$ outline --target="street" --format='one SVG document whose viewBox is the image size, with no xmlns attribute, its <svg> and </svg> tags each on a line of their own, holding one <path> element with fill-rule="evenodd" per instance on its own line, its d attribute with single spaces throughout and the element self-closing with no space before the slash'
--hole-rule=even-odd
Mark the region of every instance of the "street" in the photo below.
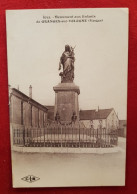
<svg viewBox="0 0 137 194">
<path fill-rule="evenodd" d="M 76 186 L 97 186 L 124 185 L 125 181 L 125 154 L 126 138 L 119 138 L 119 146 L 122 150 L 116 153 L 100 154 L 63 154 L 41 153 L 26 153 L 12 152 L 13 166 L 13 183 L 14 187 L 45 187 Z M 33 175 L 41 179 L 31 183 L 27 182 L 20 179 L 28 175 Z M 105 148 L 108 149 L 110 148 Z"/>
</svg>

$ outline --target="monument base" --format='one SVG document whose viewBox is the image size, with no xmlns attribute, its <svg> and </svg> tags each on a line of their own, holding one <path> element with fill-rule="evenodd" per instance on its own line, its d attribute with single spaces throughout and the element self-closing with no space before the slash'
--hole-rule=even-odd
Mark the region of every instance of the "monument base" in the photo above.
<svg viewBox="0 0 137 194">
<path fill-rule="evenodd" d="M 57 86 L 53 87 L 53 88 L 55 92 L 55 102 L 54 117 L 54 119 L 57 113 L 58 113 L 60 117 L 60 120 L 63 124 L 63 122 L 67 123 L 72 121 L 72 117 L 75 113 L 77 119 L 75 120 L 78 121 L 79 121 L 79 110 L 78 95 L 80 94 L 80 90 L 78 86 L 77 86 L 73 83 L 59 83 Z"/>
</svg>

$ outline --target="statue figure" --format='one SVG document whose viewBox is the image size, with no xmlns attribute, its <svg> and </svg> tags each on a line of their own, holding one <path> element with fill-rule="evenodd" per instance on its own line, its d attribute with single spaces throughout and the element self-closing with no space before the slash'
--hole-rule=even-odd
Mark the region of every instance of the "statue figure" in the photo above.
<svg viewBox="0 0 137 194">
<path fill-rule="evenodd" d="M 67 83 L 68 82 L 73 82 L 74 78 L 74 64 L 75 60 L 74 53 L 74 48 L 70 47 L 72 46 L 66 45 L 65 46 L 65 50 L 62 54 L 61 59 L 60 57 L 59 68 L 60 71 L 61 67 L 62 64 L 63 68 L 63 72 L 59 72 L 61 73 L 59 74 L 61 77 L 61 82 Z"/>
</svg>

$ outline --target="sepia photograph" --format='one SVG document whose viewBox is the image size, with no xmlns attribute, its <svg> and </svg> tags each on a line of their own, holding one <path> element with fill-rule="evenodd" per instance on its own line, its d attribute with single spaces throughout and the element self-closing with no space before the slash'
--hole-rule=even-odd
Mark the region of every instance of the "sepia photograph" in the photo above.
<svg viewBox="0 0 137 194">
<path fill-rule="evenodd" d="M 126 174 L 126 149 L 127 127 L 127 99 L 128 55 L 128 8 L 82 8 L 78 9 L 52 9 L 6 10 L 7 47 L 8 63 L 9 104 L 10 120 L 10 135 L 12 167 L 12 182 L 14 188 L 45 187 L 74 187 L 97 186 L 125 186 Z"/>
</svg>

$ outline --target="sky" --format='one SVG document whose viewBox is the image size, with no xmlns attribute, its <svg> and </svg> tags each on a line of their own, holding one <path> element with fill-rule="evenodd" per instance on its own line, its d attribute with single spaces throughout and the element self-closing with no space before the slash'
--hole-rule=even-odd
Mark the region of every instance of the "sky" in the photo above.
<svg viewBox="0 0 137 194">
<path fill-rule="evenodd" d="M 128 10 L 121 8 L 100 8 L 93 9 L 79 9 L 31 10 L 11 10 L 6 12 L 7 37 L 8 59 L 8 69 L 9 83 L 12 87 L 19 88 L 19 90 L 29 96 L 29 85 L 32 85 L 32 93 L 33 99 L 44 105 L 54 105 L 55 101 L 55 94 L 52 88 L 60 83 L 60 78 L 58 68 L 60 57 L 64 50 L 65 45 L 68 44 L 75 48 L 75 76 L 74 83 L 79 86 L 80 90 L 79 101 L 79 106 L 81 110 L 98 109 L 110 108 L 114 108 L 120 119 L 126 119 L 127 103 L 127 80 L 128 58 Z M 56 23 L 42 23 L 43 16 L 54 20 L 56 16 L 74 16 L 72 17 L 79 16 L 85 19 L 86 17 L 99 20 L 101 22 L 78 22 Z"/>
</svg>

